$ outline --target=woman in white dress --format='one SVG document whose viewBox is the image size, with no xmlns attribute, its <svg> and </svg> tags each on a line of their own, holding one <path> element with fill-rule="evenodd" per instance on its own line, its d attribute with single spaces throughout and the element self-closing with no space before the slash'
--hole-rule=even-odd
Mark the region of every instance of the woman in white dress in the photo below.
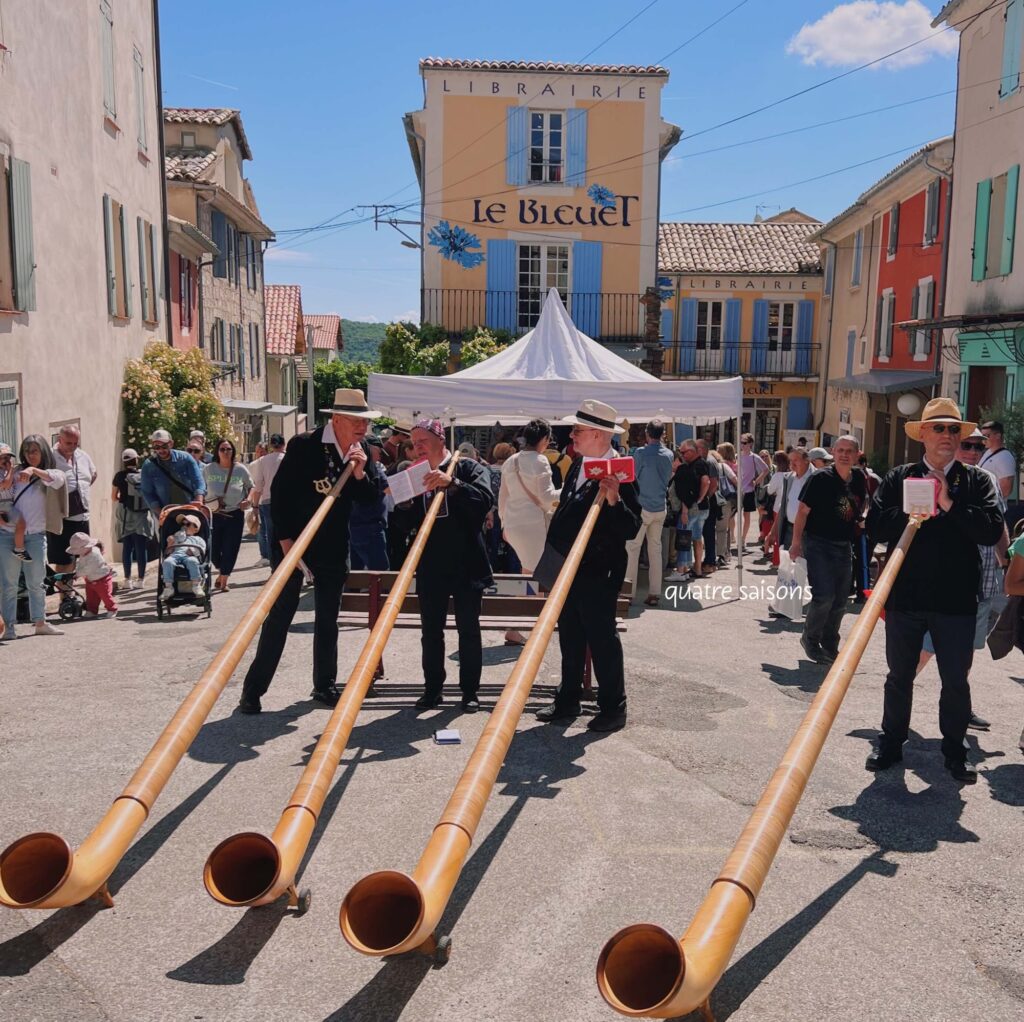
<svg viewBox="0 0 1024 1022">
<path fill-rule="evenodd" d="M 524 432 L 525 449 L 506 460 L 502 468 L 498 505 L 498 510 L 505 540 L 512 546 L 521 563 L 523 573 L 531 575 L 543 551 L 549 521 L 561 493 L 553 485 L 551 466 L 544 453 L 550 443 L 551 431 L 549 424 L 543 419 L 534 419 L 526 426 Z M 506 642 L 522 644 L 526 640 L 516 630 L 506 633 Z"/>
</svg>

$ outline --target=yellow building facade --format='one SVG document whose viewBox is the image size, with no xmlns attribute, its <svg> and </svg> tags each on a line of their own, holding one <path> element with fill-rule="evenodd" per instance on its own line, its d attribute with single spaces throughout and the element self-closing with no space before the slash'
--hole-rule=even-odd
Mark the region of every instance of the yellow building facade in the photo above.
<svg viewBox="0 0 1024 1022">
<path fill-rule="evenodd" d="M 548 289 L 557 288 L 579 329 L 604 342 L 642 337 L 644 313 L 639 297 L 656 282 L 660 162 L 680 137 L 679 129 L 661 120 L 660 99 L 669 74 L 663 68 L 429 59 L 420 62 L 425 99 L 423 108 L 405 116 L 405 127 L 422 193 L 422 320 L 444 326 L 452 335 L 481 324 L 518 335 L 533 327 Z"/>
</svg>

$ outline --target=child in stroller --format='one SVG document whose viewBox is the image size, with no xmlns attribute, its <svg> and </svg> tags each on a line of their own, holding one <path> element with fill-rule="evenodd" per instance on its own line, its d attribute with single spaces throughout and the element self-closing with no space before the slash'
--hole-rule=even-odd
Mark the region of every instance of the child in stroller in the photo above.
<svg viewBox="0 0 1024 1022">
<path fill-rule="evenodd" d="M 181 567 L 186 569 L 194 597 L 200 600 L 206 598 L 202 580 L 201 560 L 205 559 L 206 551 L 206 542 L 200 534 L 203 524 L 199 517 L 193 514 L 177 514 L 174 520 L 181 527 L 166 540 L 166 553 L 162 566 L 163 579 L 166 585 L 174 588 L 176 568 Z"/>
</svg>

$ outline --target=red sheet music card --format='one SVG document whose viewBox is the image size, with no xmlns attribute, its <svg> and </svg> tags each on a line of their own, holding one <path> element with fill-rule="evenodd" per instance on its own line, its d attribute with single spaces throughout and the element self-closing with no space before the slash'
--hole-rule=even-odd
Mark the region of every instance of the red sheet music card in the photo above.
<svg viewBox="0 0 1024 1022">
<path fill-rule="evenodd" d="M 599 480 L 609 475 L 615 476 L 620 483 L 635 482 L 635 462 L 630 456 L 610 459 L 585 458 L 583 468 L 587 480 Z"/>
<path fill-rule="evenodd" d="M 937 513 L 937 500 L 940 487 L 939 481 L 931 476 L 926 478 L 908 478 L 904 479 L 903 500 L 903 509 L 906 514 L 917 517 L 934 517 Z"/>
</svg>

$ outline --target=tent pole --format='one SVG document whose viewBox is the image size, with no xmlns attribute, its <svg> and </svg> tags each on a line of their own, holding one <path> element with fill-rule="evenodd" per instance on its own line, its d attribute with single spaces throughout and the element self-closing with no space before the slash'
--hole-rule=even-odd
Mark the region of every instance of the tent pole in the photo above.
<svg viewBox="0 0 1024 1022">
<path fill-rule="evenodd" d="M 736 448 L 739 452 L 737 459 L 737 512 L 733 519 L 736 527 L 737 552 L 738 586 L 743 587 L 743 541 L 741 532 L 743 519 L 742 464 L 742 455 L 740 443 L 742 420 L 742 407 L 736 419 L 736 429 L 735 434 Z"/>
</svg>

